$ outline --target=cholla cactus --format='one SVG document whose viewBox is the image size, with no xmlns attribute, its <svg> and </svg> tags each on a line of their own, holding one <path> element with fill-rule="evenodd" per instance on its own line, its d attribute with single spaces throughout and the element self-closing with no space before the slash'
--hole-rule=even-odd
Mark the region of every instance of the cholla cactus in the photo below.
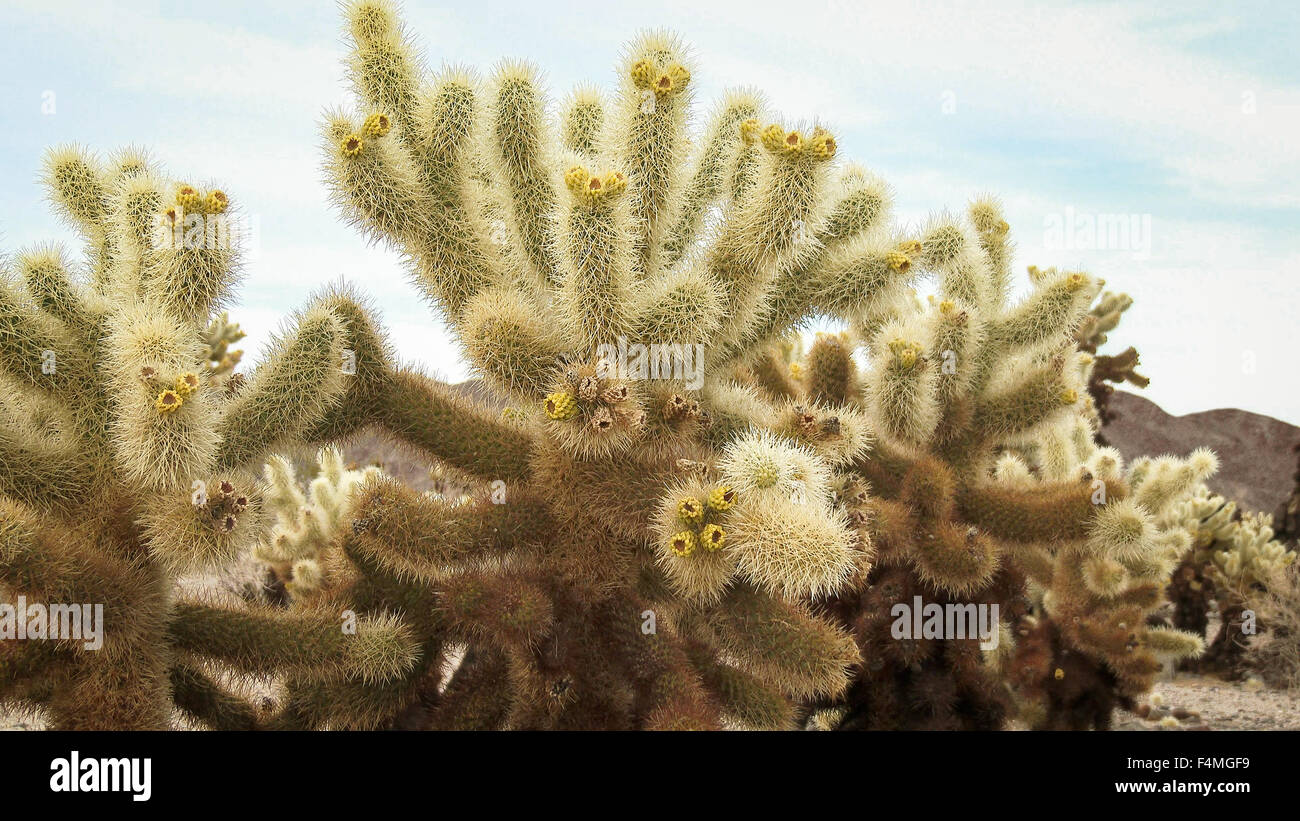
<svg viewBox="0 0 1300 821">
<path fill-rule="evenodd" d="M 1154 608 L 1176 555 L 1155 534 L 1153 521 L 1169 500 L 1164 473 L 1145 495 L 1126 481 L 1117 452 L 1096 450 L 1082 392 L 1092 359 L 1076 350 L 1075 334 L 1101 284 L 1083 273 L 1031 270 L 1032 292 L 1015 306 L 1006 305 L 1008 228 L 994 202 L 982 199 L 971 206 L 968 224 L 942 217 L 897 247 L 914 252 L 913 274 L 933 273 L 940 291 L 924 303 L 900 288 L 887 305 L 844 315 L 853 335 L 820 338 L 798 370 L 798 400 L 840 403 L 864 412 L 880 441 L 837 478 L 837 502 L 871 539 L 877 553 L 875 567 L 832 598 L 829 607 L 860 643 L 863 663 L 845 697 L 817 702 L 819 721 L 834 714 L 843 728 L 996 728 L 1016 708 L 1034 727 L 1107 727 L 1113 706 L 1150 687 L 1160 656 L 1196 653 L 1200 647 L 1192 636 L 1147 629 L 1143 617 Z M 898 607 L 909 613 L 917 600 L 941 607 L 998 606 L 996 649 L 974 636 L 897 638 Z M 870 369 L 858 375 L 853 355 L 853 339 L 859 339 Z M 1209 466 L 1204 455 L 1174 473 L 1197 477 Z"/>
<path fill-rule="evenodd" d="M 223 311 L 220 315 L 213 318 L 202 336 L 203 341 L 207 348 L 205 359 L 205 368 L 209 384 L 219 384 L 230 379 L 235 375 L 234 370 L 242 360 L 243 350 L 230 350 L 230 345 L 244 338 L 246 334 L 240 328 L 239 323 L 231 322 L 227 312 Z"/>
<path fill-rule="evenodd" d="M 1099 354 L 1097 350 L 1107 342 L 1107 334 L 1117 326 L 1122 316 L 1132 305 L 1132 298 L 1125 294 L 1106 292 L 1098 297 L 1096 302 L 1075 331 L 1075 338 L 1078 349 L 1088 354 L 1084 361 L 1089 365 L 1086 375 L 1087 388 L 1095 410 L 1098 444 L 1107 445 L 1101 429 L 1115 418 L 1108 406 L 1116 384 L 1128 383 L 1140 388 L 1148 387 L 1149 379 L 1135 370 L 1139 363 L 1138 351 L 1131 346 L 1118 354 L 1112 355 Z M 1030 276 L 1036 278 L 1051 274 L 1031 266 Z"/>
<path fill-rule="evenodd" d="M 1252 634 L 1267 627 L 1256 619 L 1257 601 L 1295 560 L 1296 553 L 1274 538 L 1271 515 L 1256 512 L 1241 514 L 1234 503 L 1200 485 L 1177 503 L 1162 523 L 1168 531 L 1187 534 L 1190 546 L 1182 555 L 1168 595 L 1175 604 L 1174 625 L 1206 636 L 1209 609 L 1216 607 L 1220 626 L 1198 667 L 1236 676 L 1243 672 L 1242 661 Z"/>
<path fill-rule="evenodd" d="M 336 306 L 351 301 L 340 293 L 316 301 L 301 313 L 246 383 L 233 392 L 214 386 L 205 367 L 212 310 L 226 299 L 238 273 L 238 246 L 230 232 L 231 202 L 223 192 L 167 180 L 142 156 L 128 150 L 104 164 L 83 150 L 67 147 L 49 153 L 45 181 L 58 208 L 85 238 L 89 257 L 82 272 L 55 246 L 23 251 L 0 285 L 0 371 L 7 396 L 0 426 L 0 590 L 37 608 L 58 605 L 85 606 L 83 632 L 98 623 L 102 647 L 60 636 L 22 641 L 9 632 L 0 643 L 0 700 L 44 711 L 54 728 L 165 728 L 175 705 L 214 727 L 249 727 L 259 719 L 255 709 L 204 672 L 210 664 L 228 664 L 240 672 L 269 673 L 281 670 L 323 679 L 360 673 L 379 680 L 402 674 L 412 662 L 412 649 L 402 626 L 372 618 L 348 634 L 328 615 L 283 614 L 174 600 L 173 581 L 179 574 L 220 564 L 258 539 L 261 502 L 252 468 L 274 448 L 317 436 L 352 397 L 351 385 L 338 366 L 355 330 Z"/>
<path fill-rule="evenodd" d="M 444 315 L 479 374 L 510 400 L 510 413 L 495 419 L 410 371 L 391 373 L 374 405 L 376 419 L 399 437 L 485 483 L 473 502 L 454 507 L 385 481 L 367 483 L 356 502 L 354 528 L 341 542 L 353 575 L 330 594 L 360 612 L 380 607 L 404 612 L 428 651 L 405 690 L 355 690 L 370 712 L 334 709 L 345 698 L 317 687 L 295 691 L 286 725 L 377 726 L 403 711 L 421 694 L 442 690 L 434 726 L 639 727 L 793 726 L 796 700 L 841 692 L 858 654 L 847 634 L 818 617 L 812 604 L 870 565 L 870 544 L 832 504 L 831 470 L 860 456 L 868 442 L 860 413 L 808 419 L 728 379 L 758 341 L 782 332 L 823 300 L 865 311 L 892 295 L 910 260 L 883 222 L 888 199 L 881 183 L 858 169 L 832 174 L 835 140 L 823 127 L 788 128 L 765 116 L 757 93 L 728 92 L 692 151 L 686 132 L 693 90 L 691 58 L 675 37 L 650 32 L 628 46 L 612 97 L 583 86 L 551 121 L 535 70 L 505 62 L 486 83 L 457 68 L 427 79 L 388 2 L 362 1 L 348 6 L 353 78 L 363 109 L 329 115 L 324 131 L 329 174 L 339 205 L 363 230 L 405 252 L 416 283 Z M 448 647 L 471 647 L 450 681 L 438 679 Z"/>
<path fill-rule="evenodd" d="M 291 596 L 311 597 L 326 583 L 325 573 L 331 545 L 337 534 L 352 522 L 352 494 L 363 482 L 383 472 L 373 466 L 358 470 L 346 469 L 341 451 L 332 447 L 320 449 L 317 458 L 317 474 L 307 486 L 307 494 L 303 493 L 292 462 L 284 456 L 274 456 L 264 465 L 265 485 L 265 507 L 275 515 L 275 523 L 267 537 L 254 548 L 254 557 L 268 565 Z"/>
</svg>

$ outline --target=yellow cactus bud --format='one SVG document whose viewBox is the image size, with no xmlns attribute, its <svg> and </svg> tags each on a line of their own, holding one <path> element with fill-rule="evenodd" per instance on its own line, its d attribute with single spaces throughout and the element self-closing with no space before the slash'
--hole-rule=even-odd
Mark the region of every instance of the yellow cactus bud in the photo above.
<svg viewBox="0 0 1300 821">
<path fill-rule="evenodd" d="M 1004 235 L 1008 233 L 1010 227 L 1008 223 L 1004 220 L 999 220 L 996 226 L 996 233 L 1000 235 Z"/>
<path fill-rule="evenodd" d="M 642 59 L 635 62 L 631 68 L 630 75 L 637 88 L 649 88 L 654 78 L 656 69 L 654 65 L 651 61 Z"/>
<path fill-rule="evenodd" d="M 571 418 L 579 411 L 574 397 L 565 391 L 548 394 L 545 401 L 545 409 L 549 418 L 557 420 L 566 420 Z"/>
<path fill-rule="evenodd" d="M 584 167 L 580 165 L 575 165 L 567 170 L 564 176 L 565 185 L 571 192 L 577 195 L 584 195 L 588 182 L 591 178 L 590 172 Z"/>
<path fill-rule="evenodd" d="M 372 113 L 364 122 L 362 128 L 362 133 L 365 137 L 372 138 L 384 137 L 391 130 L 391 123 L 390 119 L 386 114 L 378 113 Z"/>
<path fill-rule="evenodd" d="M 892 251 L 887 253 L 886 257 L 886 261 L 889 268 L 900 273 L 904 273 L 908 271 L 910 267 L 910 258 L 904 253 L 900 251 Z"/>
<path fill-rule="evenodd" d="M 200 211 L 202 206 L 202 199 L 198 191 L 192 186 L 186 184 L 179 187 L 177 191 L 176 199 L 176 203 L 181 206 L 184 210 L 194 212 Z"/>
<path fill-rule="evenodd" d="M 167 414 L 172 413 L 179 409 L 183 404 L 183 398 L 176 392 L 170 389 L 161 392 L 156 399 L 155 404 L 156 410 L 161 414 Z"/>
<path fill-rule="evenodd" d="M 787 134 L 782 142 L 781 149 L 783 153 L 790 155 L 796 155 L 802 152 L 805 145 L 805 141 L 802 135 L 797 131 L 792 131 Z"/>
<path fill-rule="evenodd" d="M 757 118 L 748 118 L 741 123 L 740 128 L 740 135 L 744 143 L 748 145 L 753 143 L 758 137 L 760 124 Z"/>
<path fill-rule="evenodd" d="M 917 240 L 908 240 L 901 243 L 898 247 L 899 251 L 911 257 L 920 255 L 923 249 L 922 243 Z"/>
<path fill-rule="evenodd" d="M 711 509 L 720 512 L 726 511 L 732 507 L 736 498 L 736 493 L 730 486 L 724 485 L 713 489 L 710 493 L 708 500 L 708 504 Z"/>
<path fill-rule="evenodd" d="M 669 68 L 667 74 L 671 79 L 675 89 L 683 89 L 689 84 L 691 77 L 689 70 L 680 64 L 674 63 Z"/>
<path fill-rule="evenodd" d="M 615 171 L 606 175 L 604 179 L 604 189 L 606 196 L 613 197 L 618 195 L 627 189 L 627 181 L 625 175 L 620 172 Z"/>
<path fill-rule="evenodd" d="M 939 309 L 940 313 L 946 316 L 952 315 L 956 309 L 955 303 L 950 300 L 944 300 L 939 303 Z"/>
<path fill-rule="evenodd" d="M 653 87 L 656 96 L 663 97 L 672 93 L 675 89 L 675 83 L 673 77 L 667 73 L 662 73 L 654 80 Z"/>
<path fill-rule="evenodd" d="M 1076 273 L 1070 275 L 1067 282 L 1067 287 L 1072 291 L 1077 291 L 1084 287 L 1087 281 L 1087 277 L 1084 274 Z"/>
<path fill-rule="evenodd" d="M 1069 405 L 1076 403 L 1078 399 L 1078 393 L 1073 389 L 1066 389 L 1061 392 L 1060 397 L 1062 404 Z"/>
<path fill-rule="evenodd" d="M 672 536 L 669 543 L 670 548 L 674 554 L 683 557 L 690 556 L 694 551 L 697 545 L 697 538 L 694 532 L 690 531 L 682 531 Z"/>
<path fill-rule="evenodd" d="M 1057 667 L 1054 672 L 1054 678 L 1059 681 L 1065 679 L 1065 671 L 1061 668 Z"/>
<path fill-rule="evenodd" d="M 364 142 L 359 135 L 354 133 L 348 135 L 341 140 L 340 144 L 340 148 L 344 156 L 351 158 L 358 156 L 363 151 Z"/>
<path fill-rule="evenodd" d="M 693 524 L 698 523 L 702 519 L 704 511 L 704 507 L 698 499 L 694 497 L 687 497 L 679 500 L 677 511 L 680 518 L 685 521 Z"/>
<path fill-rule="evenodd" d="M 922 349 L 918 343 L 896 338 L 889 343 L 889 348 L 899 363 L 905 368 L 911 369 L 919 360 Z"/>
<path fill-rule="evenodd" d="M 820 129 L 814 133 L 809 146 L 810 152 L 815 158 L 822 160 L 829 160 L 836 154 L 837 144 L 833 136 L 827 132 Z"/>
<path fill-rule="evenodd" d="M 764 146 L 772 151 L 778 151 L 782 149 L 786 135 L 785 131 L 778 124 L 773 123 L 764 128 L 761 133 L 761 139 Z"/>
<path fill-rule="evenodd" d="M 710 524 L 705 526 L 701 532 L 699 540 L 706 550 L 711 552 L 719 550 L 725 545 L 726 539 L 726 533 L 724 529 L 716 524 Z"/>
<path fill-rule="evenodd" d="M 223 192 L 219 190 L 213 190 L 207 194 L 204 200 L 204 210 L 209 214 L 221 214 L 225 212 L 229 204 L 228 196 Z"/>
<path fill-rule="evenodd" d="M 176 377 L 174 388 L 175 392 L 183 398 L 188 398 L 196 392 L 200 386 L 200 381 L 198 375 L 192 372 L 186 372 Z"/>
</svg>

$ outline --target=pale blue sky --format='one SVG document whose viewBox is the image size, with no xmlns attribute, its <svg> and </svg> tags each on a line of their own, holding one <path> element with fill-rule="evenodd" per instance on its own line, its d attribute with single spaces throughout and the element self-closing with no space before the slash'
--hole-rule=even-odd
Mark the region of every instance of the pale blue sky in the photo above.
<svg viewBox="0 0 1300 821">
<path fill-rule="evenodd" d="M 1120 3 L 1116 4 L 856 2 L 497 2 L 454 2 L 407 2 L 406 18 L 432 64 L 455 61 L 486 69 L 502 56 L 529 58 L 543 67 L 555 99 L 579 80 L 613 86 L 612 66 L 622 44 L 642 27 L 671 27 L 694 45 L 700 62 L 695 77 L 702 109 L 726 86 L 757 84 L 789 119 L 819 119 L 838 134 L 842 153 L 882 174 L 897 190 L 899 219 L 916 223 L 938 209 L 959 209 L 977 192 L 1001 196 L 1018 245 L 1017 263 L 1085 268 L 1137 301 L 1111 342 L 1114 349 L 1136 344 L 1153 385 L 1143 393 L 1176 414 L 1233 405 L 1300 424 L 1300 367 L 1296 366 L 1300 219 L 1300 10 L 1286 3 Z M 49 144 L 77 141 L 104 152 L 128 143 L 144 144 L 174 176 L 217 181 L 259 222 L 260 246 L 232 312 L 249 332 L 250 359 L 284 315 L 322 283 L 345 276 L 374 296 L 402 354 L 456 380 L 468 375 L 451 342 L 404 280 L 393 254 L 367 245 L 329 210 L 320 178 L 316 128 L 322 108 L 349 100 L 342 74 L 341 20 L 331 2 L 63 2 L 8 0 L 0 11 L 0 100 L 7 149 L 0 156 L 0 246 L 7 252 L 49 238 L 73 239 L 50 213 L 35 182 L 41 153 Z M 1079 227 L 1063 236 L 1054 230 L 1068 216 L 1137 215 L 1135 232 L 1118 248 L 1087 248 Z M 41 111 L 53 91 L 54 114 Z"/>
</svg>

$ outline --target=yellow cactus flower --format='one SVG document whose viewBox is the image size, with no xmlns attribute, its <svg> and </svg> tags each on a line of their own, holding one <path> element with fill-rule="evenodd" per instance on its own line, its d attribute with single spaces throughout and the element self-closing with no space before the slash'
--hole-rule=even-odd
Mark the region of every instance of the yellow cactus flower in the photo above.
<svg viewBox="0 0 1300 821">
<path fill-rule="evenodd" d="M 689 84 L 691 77 L 689 70 L 684 66 L 678 63 L 674 63 L 669 68 L 667 74 L 671 79 L 675 89 L 683 89 Z"/>
<path fill-rule="evenodd" d="M 180 186 L 177 191 L 176 199 L 176 203 L 181 206 L 184 210 L 195 212 L 201 210 L 202 203 L 202 199 L 198 191 L 192 186 L 186 184 Z"/>
<path fill-rule="evenodd" d="M 340 143 L 341 150 L 344 156 L 351 158 L 358 156 L 363 150 L 364 142 L 360 136 L 354 133 L 344 137 Z"/>
<path fill-rule="evenodd" d="M 700 534 L 699 540 L 705 549 L 711 552 L 719 550 L 725 545 L 726 539 L 726 533 L 724 529 L 716 524 L 709 524 L 704 527 Z"/>
<path fill-rule="evenodd" d="M 783 153 L 790 155 L 796 155 L 802 152 L 805 145 L 805 141 L 802 135 L 797 131 L 792 131 L 787 134 L 782 142 L 781 149 Z"/>
<path fill-rule="evenodd" d="M 667 73 L 662 73 L 654 80 L 653 89 L 657 97 L 663 97 L 672 93 L 675 89 L 675 83 L 673 77 Z"/>
<path fill-rule="evenodd" d="M 906 273 L 910 267 L 910 258 L 904 253 L 900 251 L 891 251 L 886 254 L 886 262 L 889 268 L 900 273 Z"/>
<path fill-rule="evenodd" d="M 749 118 L 740 123 L 740 135 L 744 143 L 748 145 L 753 143 L 758 137 L 760 124 L 758 119 L 754 118 Z"/>
<path fill-rule="evenodd" d="M 223 192 L 219 190 L 213 190 L 204 198 L 204 209 L 207 214 L 222 214 L 227 210 L 229 203 L 228 196 Z"/>
<path fill-rule="evenodd" d="M 580 165 L 575 165 L 568 169 L 564 176 L 564 181 L 567 188 L 573 193 L 577 195 L 581 195 L 585 193 L 588 183 L 591 178 L 590 172 L 584 167 Z"/>
<path fill-rule="evenodd" d="M 1054 678 L 1059 681 L 1065 679 L 1065 671 L 1061 668 L 1057 667 L 1054 672 Z"/>
<path fill-rule="evenodd" d="M 616 196 L 626 190 L 627 186 L 627 180 L 624 174 L 616 171 L 608 173 L 604 179 L 604 190 L 606 195 L 611 197 Z"/>
<path fill-rule="evenodd" d="M 790 376 L 797 380 L 803 378 L 803 368 L 801 364 L 796 362 L 790 364 L 789 368 Z"/>
<path fill-rule="evenodd" d="M 174 388 L 175 392 L 184 399 L 188 398 L 196 392 L 200 386 L 200 381 L 198 375 L 192 372 L 186 372 L 176 377 Z"/>
<path fill-rule="evenodd" d="M 682 531 L 672 536 L 669 543 L 669 547 L 674 554 L 678 556 L 685 557 L 690 556 L 694 551 L 698 543 L 697 538 L 695 533 L 691 531 Z"/>
<path fill-rule="evenodd" d="M 571 418 L 579 411 L 574 397 L 565 391 L 548 394 L 545 401 L 546 412 L 549 418 L 557 420 L 566 420 Z"/>
<path fill-rule="evenodd" d="M 713 489 L 709 494 L 708 504 L 711 509 L 721 512 L 728 510 L 733 506 L 737 494 L 730 486 L 724 485 Z"/>
<path fill-rule="evenodd" d="M 386 114 L 378 113 L 371 113 L 364 122 L 362 128 L 362 133 L 365 137 L 376 138 L 385 136 L 391 130 L 391 120 Z"/>
<path fill-rule="evenodd" d="M 172 413 L 179 409 L 183 404 L 183 398 L 176 392 L 170 389 L 161 392 L 156 399 L 155 404 L 156 410 L 161 414 L 167 414 Z"/>
<path fill-rule="evenodd" d="M 694 497 L 685 497 L 679 501 L 677 509 L 678 515 L 681 519 L 689 523 L 695 524 L 701 521 L 704 511 L 704 507 L 700 501 Z"/>
<path fill-rule="evenodd" d="M 829 133 L 819 129 L 814 133 L 809 146 L 811 154 L 819 160 L 829 160 L 836 154 L 837 144 L 833 136 Z"/>
<path fill-rule="evenodd" d="M 777 124 L 773 123 L 764 128 L 761 133 L 761 139 L 764 146 L 772 151 L 777 151 L 781 150 L 786 136 L 784 129 Z"/>
<path fill-rule="evenodd" d="M 1086 284 L 1087 278 L 1084 274 L 1078 273 L 1070 275 L 1067 282 L 1068 289 L 1072 291 L 1078 291 Z"/>
<path fill-rule="evenodd" d="M 954 302 L 950 300 L 944 300 L 939 303 L 939 309 L 940 313 L 946 316 L 952 315 L 955 311 L 956 307 Z"/>
<path fill-rule="evenodd" d="M 635 62 L 631 68 L 630 75 L 637 88 L 649 88 L 655 76 L 656 68 L 651 61 L 643 59 Z"/>
<path fill-rule="evenodd" d="M 902 366 L 909 369 L 913 367 L 918 361 L 922 350 L 921 346 L 917 343 L 896 338 L 889 343 L 888 347 Z"/>
<path fill-rule="evenodd" d="M 1066 389 L 1061 392 L 1060 397 L 1062 404 L 1069 405 L 1076 403 L 1078 399 L 1078 393 L 1073 389 Z"/>
</svg>

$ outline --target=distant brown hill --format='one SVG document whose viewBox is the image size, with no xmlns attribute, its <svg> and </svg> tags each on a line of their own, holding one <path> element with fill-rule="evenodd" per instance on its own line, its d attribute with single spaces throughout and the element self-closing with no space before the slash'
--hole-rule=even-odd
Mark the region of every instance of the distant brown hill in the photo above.
<svg viewBox="0 0 1300 821">
<path fill-rule="evenodd" d="M 1167 454 L 1184 456 L 1200 445 L 1209 447 L 1218 455 L 1221 465 L 1219 472 L 1207 483 L 1217 492 L 1238 502 L 1239 508 L 1274 513 L 1291 491 L 1296 459 L 1292 449 L 1300 439 L 1300 428 L 1270 417 L 1233 408 L 1218 409 L 1179 416 L 1171 416 L 1154 403 L 1136 394 L 1116 390 L 1110 401 L 1118 416 L 1102 430 L 1105 438 L 1129 460 L 1145 455 L 1156 456 Z"/>
</svg>

